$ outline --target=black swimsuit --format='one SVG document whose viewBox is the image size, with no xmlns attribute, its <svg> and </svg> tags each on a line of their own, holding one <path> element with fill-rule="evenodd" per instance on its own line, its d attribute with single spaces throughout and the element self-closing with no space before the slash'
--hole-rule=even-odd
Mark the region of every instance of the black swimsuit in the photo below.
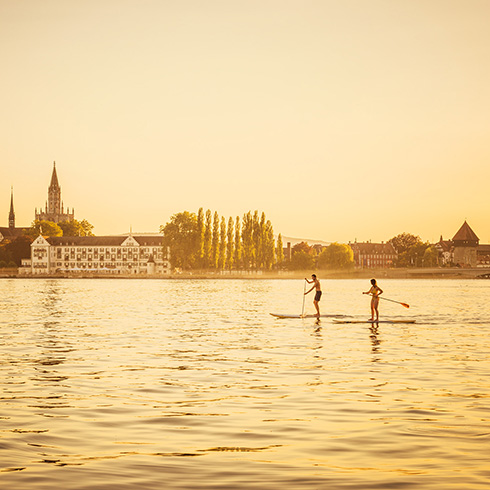
<svg viewBox="0 0 490 490">
<path fill-rule="evenodd" d="M 314 300 L 316 301 L 320 301 L 322 295 L 322 291 L 316 291 L 316 292 Z"/>
</svg>

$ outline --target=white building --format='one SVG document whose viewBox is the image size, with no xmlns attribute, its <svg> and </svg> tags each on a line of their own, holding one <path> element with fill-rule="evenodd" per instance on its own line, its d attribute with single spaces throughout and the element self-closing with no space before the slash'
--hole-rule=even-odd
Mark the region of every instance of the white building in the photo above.
<svg viewBox="0 0 490 490">
<path fill-rule="evenodd" d="M 170 267 L 168 250 L 162 247 L 162 236 L 96 236 L 74 237 L 44 237 L 40 235 L 31 245 L 31 260 L 24 260 L 19 272 L 25 274 L 86 273 L 111 274 L 170 274 Z"/>
</svg>

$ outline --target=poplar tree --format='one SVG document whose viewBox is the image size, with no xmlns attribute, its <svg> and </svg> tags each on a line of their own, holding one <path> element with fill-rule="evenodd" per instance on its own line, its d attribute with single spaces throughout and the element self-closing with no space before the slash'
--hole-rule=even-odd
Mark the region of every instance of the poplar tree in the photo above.
<svg viewBox="0 0 490 490">
<path fill-rule="evenodd" d="M 244 214 L 243 218 L 242 227 L 242 255 L 243 265 L 244 269 L 249 270 L 253 266 L 254 256 L 253 228 L 253 218 L 250 210 L 248 213 Z"/>
<path fill-rule="evenodd" d="M 234 261 L 234 226 L 234 222 L 231 216 L 228 221 L 227 236 L 227 246 L 226 261 L 226 265 L 227 269 L 231 271 L 233 267 Z"/>
<path fill-rule="evenodd" d="M 263 267 L 267 270 L 271 269 L 275 262 L 275 244 L 274 239 L 273 228 L 269 219 L 264 226 L 263 252 Z"/>
<path fill-rule="evenodd" d="M 284 254 L 282 236 L 283 235 L 279 234 L 277 239 L 276 252 L 276 264 L 280 267 L 284 261 Z"/>
<path fill-rule="evenodd" d="M 204 264 L 204 237 L 205 233 L 204 214 L 202 206 L 198 211 L 197 220 L 197 239 L 198 243 L 197 248 L 197 261 L 200 268 L 202 268 Z"/>
<path fill-rule="evenodd" d="M 204 233 L 204 257 L 203 264 L 205 268 L 211 267 L 212 239 L 212 230 L 211 226 L 212 216 L 211 211 L 208 209 L 206 212 L 206 217 Z"/>
<path fill-rule="evenodd" d="M 241 269 L 242 255 L 241 232 L 240 219 L 237 215 L 235 225 L 235 235 L 234 258 L 234 265 L 236 270 Z"/>
<path fill-rule="evenodd" d="M 259 269 L 261 265 L 262 253 L 262 234 L 260 225 L 259 214 L 257 210 L 253 214 L 252 237 L 253 242 L 252 263 L 252 267 L 255 269 Z"/>
<path fill-rule="evenodd" d="M 220 228 L 219 254 L 218 255 L 218 269 L 221 270 L 225 269 L 226 257 L 227 244 L 226 241 L 227 236 L 226 233 L 226 221 L 224 217 L 221 217 Z"/>
<path fill-rule="evenodd" d="M 211 265 L 214 269 L 218 269 L 219 251 L 219 246 L 220 222 L 218 213 L 215 211 L 213 218 L 212 237 Z"/>
</svg>

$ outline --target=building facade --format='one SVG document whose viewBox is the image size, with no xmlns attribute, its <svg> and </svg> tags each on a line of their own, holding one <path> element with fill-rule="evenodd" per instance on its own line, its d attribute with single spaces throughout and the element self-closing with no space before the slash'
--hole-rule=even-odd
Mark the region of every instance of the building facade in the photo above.
<svg viewBox="0 0 490 490">
<path fill-rule="evenodd" d="M 74 220 L 74 208 L 70 211 L 68 207 L 65 213 L 64 205 L 61 199 L 61 188 L 58 181 L 55 162 L 53 162 L 53 168 L 51 180 L 48 190 L 48 198 L 44 210 L 41 208 L 38 213 L 37 207 L 35 210 L 35 220 L 50 221 L 56 223 L 70 221 Z"/>
<path fill-rule="evenodd" d="M 393 267 L 398 256 L 396 251 L 391 243 L 373 243 L 369 242 L 361 243 L 355 242 L 353 243 L 349 243 L 349 245 L 353 251 L 355 266 L 359 268 L 368 268 L 373 269 Z"/>
<path fill-rule="evenodd" d="M 23 261 L 23 266 L 18 270 L 22 274 L 29 275 L 82 273 L 89 274 L 170 274 L 169 254 L 167 249 L 162 246 L 162 236 L 130 236 L 95 236 L 73 237 L 44 237 L 40 235 L 31 245 L 31 259 Z"/>
</svg>

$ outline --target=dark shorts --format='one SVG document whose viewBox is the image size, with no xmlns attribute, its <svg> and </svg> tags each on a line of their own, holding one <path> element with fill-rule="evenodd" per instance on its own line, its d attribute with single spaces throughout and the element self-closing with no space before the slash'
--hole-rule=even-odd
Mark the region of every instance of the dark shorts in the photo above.
<svg viewBox="0 0 490 490">
<path fill-rule="evenodd" d="M 322 291 L 316 291 L 316 292 L 314 300 L 316 301 L 320 301 L 322 295 Z"/>
</svg>

